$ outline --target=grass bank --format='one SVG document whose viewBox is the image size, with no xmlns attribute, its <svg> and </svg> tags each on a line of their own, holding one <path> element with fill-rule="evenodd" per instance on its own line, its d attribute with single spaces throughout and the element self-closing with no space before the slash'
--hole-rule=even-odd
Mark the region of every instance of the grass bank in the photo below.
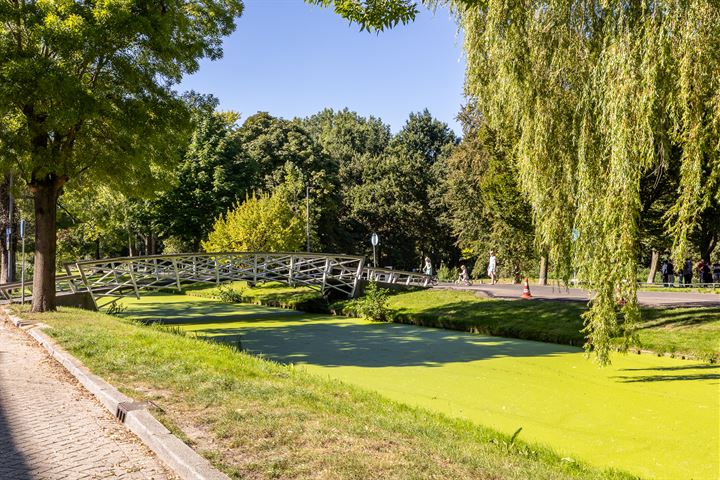
<svg viewBox="0 0 720 480">
<path fill-rule="evenodd" d="M 162 421 L 233 478 L 275 478 L 294 479 L 317 478 L 387 478 L 566 479 L 633 478 L 620 472 L 594 469 L 556 454 L 547 449 L 519 441 L 467 421 L 457 420 L 387 400 L 380 396 L 338 381 L 326 380 L 300 369 L 273 363 L 238 351 L 232 347 L 184 335 L 177 328 L 144 326 L 128 319 L 73 309 L 61 309 L 57 312 L 39 315 L 22 312 L 21 317 L 49 324 L 48 333 L 93 371 L 135 398 L 152 400 L 162 408 Z"/>
<path fill-rule="evenodd" d="M 392 295 L 389 299 L 390 316 L 395 322 L 497 336 L 579 346 L 584 344 L 581 315 L 588 308 L 582 302 L 516 301 L 480 298 L 470 292 L 433 289 Z M 662 354 L 699 359 L 710 362 L 720 362 L 720 308 L 699 307 L 666 309 L 650 308 L 642 309 L 643 322 L 639 325 L 640 349 Z M 275 283 L 264 284 L 249 289 L 243 281 L 231 285 L 241 293 L 244 302 L 319 313 L 354 314 L 347 300 L 329 304 L 324 301 L 318 292 L 308 288 L 294 288 Z M 218 298 L 220 289 L 213 287 L 188 291 L 189 295 Z"/>
</svg>

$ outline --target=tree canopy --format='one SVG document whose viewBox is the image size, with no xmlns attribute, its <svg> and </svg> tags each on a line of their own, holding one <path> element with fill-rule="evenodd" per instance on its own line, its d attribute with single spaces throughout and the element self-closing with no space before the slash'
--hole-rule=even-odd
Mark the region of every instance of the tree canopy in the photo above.
<svg viewBox="0 0 720 480">
<path fill-rule="evenodd" d="M 36 240 L 33 311 L 54 310 L 56 200 L 68 180 L 92 174 L 92 181 L 123 190 L 151 190 L 160 170 L 176 157 L 188 124 L 188 107 L 171 88 L 184 74 L 197 71 L 199 58 L 220 58 L 221 38 L 235 29 L 235 18 L 243 12 L 241 0 L 204 0 L 197 2 L 130 2 L 123 0 L 89 2 L 59 1 L 0 2 L 0 145 L 0 165 L 29 187 L 34 196 Z"/>
<path fill-rule="evenodd" d="M 296 251 L 302 248 L 304 241 L 304 223 L 293 209 L 284 195 L 280 193 L 271 195 L 265 194 L 249 196 L 243 203 L 238 203 L 236 207 L 217 219 L 206 241 L 202 244 L 204 249 L 209 252 Z"/>
</svg>

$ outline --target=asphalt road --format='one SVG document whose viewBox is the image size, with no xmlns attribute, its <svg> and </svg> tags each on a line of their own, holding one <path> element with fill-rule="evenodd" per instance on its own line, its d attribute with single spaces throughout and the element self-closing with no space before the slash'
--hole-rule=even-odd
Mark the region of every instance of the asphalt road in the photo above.
<svg viewBox="0 0 720 480">
<path fill-rule="evenodd" d="M 639 304 L 652 307 L 687 307 L 720 306 L 720 294 L 710 293 L 702 293 L 684 292 L 681 288 L 668 287 L 666 291 L 638 291 L 638 298 Z M 501 284 L 491 285 L 486 283 L 482 284 L 475 283 L 471 286 L 459 286 L 448 284 L 439 284 L 436 288 L 444 288 L 474 291 L 483 296 L 507 299 L 519 298 L 522 292 L 522 285 L 514 284 Z M 586 301 L 590 300 L 590 295 L 586 290 L 574 288 L 567 288 L 560 286 L 540 286 L 530 284 L 532 298 L 559 301 Z"/>
</svg>

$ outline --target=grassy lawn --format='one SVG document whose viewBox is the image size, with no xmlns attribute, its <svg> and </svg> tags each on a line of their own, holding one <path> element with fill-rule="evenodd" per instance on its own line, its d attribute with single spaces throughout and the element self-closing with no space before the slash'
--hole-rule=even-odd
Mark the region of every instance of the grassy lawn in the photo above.
<svg viewBox="0 0 720 480">
<path fill-rule="evenodd" d="M 234 347 L 179 334 L 177 328 L 144 326 L 125 318 L 71 309 L 62 309 L 58 312 L 39 315 L 23 313 L 23 317 L 49 324 L 48 333 L 90 368 L 133 397 L 152 400 L 162 408 L 161 420 L 233 478 L 348 478 L 416 478 L 499 479 L 630 478 L 622 473 L 595 469 L 520 440 L 511 443 L 509 435 L 500 434 L 469 421 L 394 402 L 379 395 L 323 375 L 315 375 L 303 368 L 282 365 L 237 351 Z M 305 316 L 263 307 L 237 306 L 186 296 L 147 296 L 131 305 L 127 314 L 171 323 L 200 325 L 203 335 L 226 335 L 231 324 L 213 325 L 224 318 L 262 329 L 302 320 Z M 373 328 L 377 326 L 361 320 L 326 317 L 335 321 L 352 321 L 356 327 Z M 319 316 L 309 316 L 311 325 Z"/>
<path fill-rule="evenodd" d="M 185 296 L 147 296 L 139 300 L 127 299 L 125 315 L 147 322 L 161 321 L 195 335 L 242 346 L 245 350 L 285 364 L 295 364 L 297 369 L 371 390 L 398 402 L 489 427 L 509 435 L 521 427 L 520 439 L 552 447 L 566 457 L 587 461 L 599 467 L 615 467 L 647 478 L 711 478 L 718 469 L 716 458 L 720 409 L 717 402 L 720 366 L 647 355 L 614 355 L 612 367 L 600 368 L 585 358 L 579 347 L 495 337 L 393 323 L 373 323 L 361 319 L 327 315 L 317 315 L 260 306 L 230 304 Z"/>
<path fill-rule="evenodd" d="M 388 301 L 395 322 L 443 328 L 483 334 L 579 346 L 584 343 L 580 314 L 587 308 L 582 302 L 516 301 L 479 298 L 470 292 L 434 289 L 392 295 Z M 662 354 L 669 353 L 679 357 L 684 356 L 715 362 L 720 361 L 720 308 L 697 308 L 643 309 L 643 323 L 639 326 L 640 348 Z M 342 312 L 348 302 L 324 303 L 318 292 L 305 288 L 293 288 L 274 283 L 248 288 L 241 281 L 233 285 L 240 290 L 246 302 L 317 312 Z M 187 292 L 190 296 L 217 297 L 218 288 L 205 288 Z"/>
</svg>

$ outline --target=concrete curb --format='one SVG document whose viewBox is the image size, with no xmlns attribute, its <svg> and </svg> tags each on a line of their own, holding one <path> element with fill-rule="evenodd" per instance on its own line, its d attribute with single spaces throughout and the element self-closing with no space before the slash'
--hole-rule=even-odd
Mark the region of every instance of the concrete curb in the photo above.
<svg viewBox="0 0 720 480">
<path fill-rule="evenodd" d="M 216 469 L 207 461 L 174 435 L 147 411 L 141 409 L 128 411 L 125 415 L 124 425 L 134 434 L 183 480 L 229 480 L 228 476 Z M 78 360 L 68 353 L 42 331 L 43 324 L 23 330 L 47 350 L 54 359 L 59 363 L 107 408 L 114 416 L 119 417 L 119 404 L 133 401 L 101 378 L 93 374 Z M 9 313 L 5 308 L 1 307 L 5 316 L 18 327 L 24 327 L 22 319 Z"/>
</svg>

